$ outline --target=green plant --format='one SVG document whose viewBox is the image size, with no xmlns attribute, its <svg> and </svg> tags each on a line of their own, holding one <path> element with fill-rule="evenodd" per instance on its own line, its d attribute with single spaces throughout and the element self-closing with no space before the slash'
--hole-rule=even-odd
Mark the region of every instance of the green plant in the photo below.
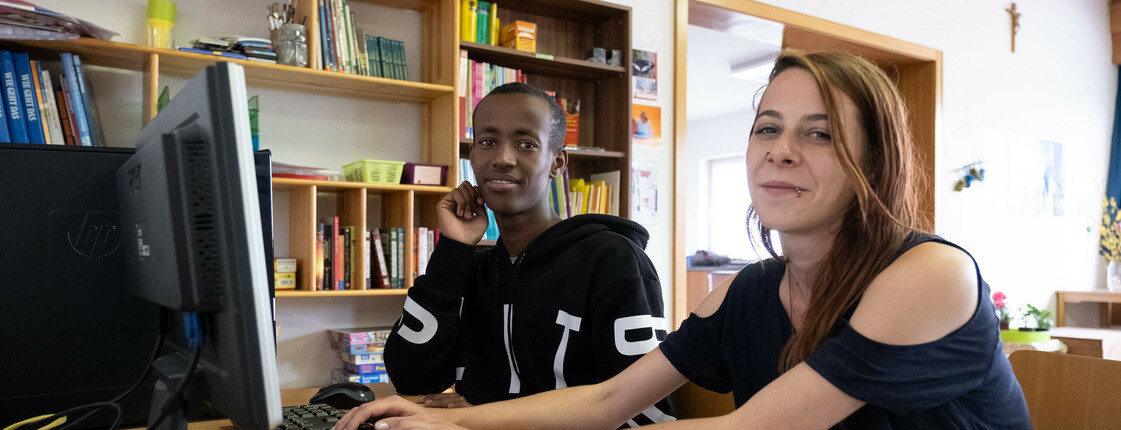
<svg viewBox="0 0 1121 430">
<path fill-rule="evenodd" d="M 1042 310 L 1035 307 L 1032 305 L 1029 304 L 1025 305 L 1028 310 L 1024 311 L 1023 318 L 1026 323 L 1029 318 L 1034 319 L 1036 329 L 1045 330 L 1051 328 L 1052 324 L 1051 317 L 1052 313 L 1048 310 L 1044 309 Z"/>
</svg>

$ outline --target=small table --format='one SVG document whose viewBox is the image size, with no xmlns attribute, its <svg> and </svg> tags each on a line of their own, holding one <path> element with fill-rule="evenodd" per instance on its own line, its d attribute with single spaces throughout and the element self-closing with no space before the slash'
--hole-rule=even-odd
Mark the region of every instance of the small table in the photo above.
<svg viewBox="0 0 1121 430">
<path fill-rule="evenodd" d="M 1099 291 L 1056 291 L 1057 298 L 1056 321 L 1056 326 L 1060 327 L 1065 326 L 1065 312 L 1067 303 L 1081 303 L 1085 302 L 1096 303 L 1100 303 L 1101 308 L 1100 317 L 1100 325 L 1107 328 L 1111 326 L 1112 322 L 1112 317 L 1110 308 L 1110 304 L 1115 303 L 1121 304 L 1121 292 Z"/>
</svg>

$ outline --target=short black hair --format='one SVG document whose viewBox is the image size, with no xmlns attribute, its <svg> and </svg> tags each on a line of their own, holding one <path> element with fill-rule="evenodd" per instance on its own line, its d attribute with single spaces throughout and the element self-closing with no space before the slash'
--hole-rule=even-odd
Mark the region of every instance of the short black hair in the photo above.
<svg viewBox="0 0 1121 430">
<path fill-rule="evenodd" d="M 549 136 L 548 147 L 550 151 L 556 151 L 562 149 L 565 136 L 566 128 L 565 112 L 553 96 L 534 86 L 526 83 L 515 82 L 505 84 L 497 87 L 484 97 L 483 100 L 493 95 L 512 94 L 523 94 L 539 98 L 547 102 L 550 110 L 550 117 L 548 121 L 550 127 Z"/>
</svg>

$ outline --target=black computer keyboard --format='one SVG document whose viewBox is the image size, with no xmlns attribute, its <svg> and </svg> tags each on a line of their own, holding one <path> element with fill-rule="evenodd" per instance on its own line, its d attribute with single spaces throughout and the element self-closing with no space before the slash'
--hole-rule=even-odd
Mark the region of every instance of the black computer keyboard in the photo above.
<svg viewBox="0 0 1121 430">
<path fill-rule="evenodd" d="M 332 428 L 338 420 L 345 415 L 345 412 L 331 406 L 320 403 L 300 406 L 283 407 L 283 422 L 278 428 L 278 430 L 328 430 Z M 374 428 L 371 424 L 364 423 L 358 428 Z"/>
</svg>

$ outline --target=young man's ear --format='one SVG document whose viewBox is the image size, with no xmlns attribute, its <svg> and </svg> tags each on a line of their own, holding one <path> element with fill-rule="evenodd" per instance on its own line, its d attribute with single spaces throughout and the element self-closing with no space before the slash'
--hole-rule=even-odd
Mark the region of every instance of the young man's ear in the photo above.
<svg viewBox="0 0 1121 430">
<path fill-rule="evenodd" d="M 550 178 L 556 178 L 562 174 L 566 168 L 568 163 L 568 155 L 566 150 L 563 147 L 556 151 L 550 172 Z"/>
</svg>

